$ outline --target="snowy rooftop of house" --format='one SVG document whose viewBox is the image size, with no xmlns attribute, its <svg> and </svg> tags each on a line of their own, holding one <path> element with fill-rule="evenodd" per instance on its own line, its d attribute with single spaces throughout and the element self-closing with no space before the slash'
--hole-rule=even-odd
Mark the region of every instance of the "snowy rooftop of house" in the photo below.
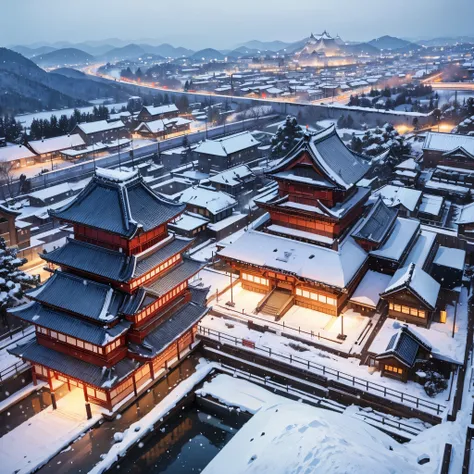
<svg viewBox="0 0 474 474">
<path fill-rule="evenodd" d="M 363 218 L 352 234 L 353 237 L 375 242 L 379 242 L 383 241 L 392 226 L 392 225 L 397 217 L 398 211 L 387 206 L 382 199 L 378 199 L 372 207 L 367 216 Z"/>
<path fill-rule="evenodd" d="M 469 203 L 471 204 L 464 205 L 461 209 L 459 216 L 456 221 L 457 224 L 469 224 L 474 223 L 474 203 Z"/>
<path fill-rule="evenodd" d="M 221 256 L 267 268 L 287 272 L 314 281 L 340 288 L 345 288 L 352 280 L 366 260 L 367 254 L 351 238 L 347 238 L 340 246 L 338 251 L 286 238 L 256 231 L 249 231 L 232 244 L 226 247 L 219 252 Z"/>
<path fill-rule="evenodd" d="M 414 158 L 408 158 L 396 166 L 396 169 L 417 171 L 416 170 L 418 169 L 418 165 Z"/>
<path fill-rule="evenodd" d="M 439 216 L 443 206 L 444 201 L 444 197 L 423 193 L 422 200 L 419 209 L 420 213 L 431 214 L 429 215 Z"/>
<path fill-rule="evenodd" d="M 32 158 L 36 155 L 24 145 L 6 144 L 8 145 L 0 148 L 0 162 L 8 162 L 28 158 Z"/>
<path fill-rule="evenodd" d="M 158 119 L 153 121 L 147 122 L 143 122 L 134 130 L 139 131 L 144 129 L 148 129 L 152 133 L 158 133 L 173 127 L 174 126 L 180 126 L 192 123 L 192 121 L 181 117 L 166 119 Z"/>
<path fill-rule="evenodd" d="M 474 137 L 466 135 L 435 132 L 428 132 L 423 146 L 423 150 L 427 150 L 440 151 L 445 153 L 453 151 L 459 148 L 463 149 L 470 154 L 474 156 Z"/>
<path fill-rule="evenodd" d="M 65 135 L 42 140 L 29 141 L 28 145 L 33 151 L 38 154 L 44 154 L 67 149 L 85 145 L 85 143 L 79 134 L 74 134 L 70 135 Z"/>
<path fill-rule="evenodd" d="M 155 193 L 146 184 L 137 171 L 123 171 L 98 168 L 89 183 L 73 201 L 58 210 L 49 210 L 51 215 L 61 220 L 72 222 L 104 230 L 128 238 L 132 238 L 140 227 L 146 232 L 176 217 L 185 209 L 183 205 L 169 201 Z"/>
<path fill-rule="evenodd" d="M 217 214 L 225 210 L 236 206 L 237 202 L 233 197 L 226 193 L 209 189 L 199 186 L 193 186 L 195 187 L 190 187 L 184 190 L 179 199 L 180 202 L 186 204 L 193 205 L 207 209 L 213 214 Z"/>
<path fill-rule="evenodd" d="M 213 176 L 209 177 L 210 182 L 224 185 L 235 186 L 241 183 L 247 179 L 254 177 L 253 173 L 247 165 L 240 165 L 221 172 Z"/>
<path fill-rule="evenodd" d="M 396 333 L 392 335 L 384 352 L 378 354 L 377 359 L 381 359 L 389 357 L 394 357 L 407 366 L 411 368 L 414 364 L 420 347 L 430 352 L 432 348 L 430 344 L 421 337 L 407 325 L 403 325 Z"/>
<path fill-rule="evenodd" d="M 379 249 L 371 251 L 370 254 L 372 255 L 397 261 L 401 258 L 407 247 L 412 240 L 414 236 L 418 231 L 420 227 L 420 221 L 398 217 L 395 222 L 395 224 L 391 233 L 387 240 Z"/>
<path fill-rule="evenodd" d="M 435 309 L 440 289 L 440 284 L 424 271 L 413 263 L 408 264 L 410 265 L 401 268 L 396 271 L 384 293 L 384 297 L 392 293 L 397 292 L 401 289 L 409 289 L 419 298 L 427 304 L 431 309 Z"/>
<path fill-rule="evenodd" d="M 115 121 L 109 122 L 106 120 L 102 120 L 98 121 L 78 124 L 77 127 L 85 133 L 86 135 L 111 130 L 117 129 L 125 127 L 122 121 Z"/>
<path fill-rule="evenodd" d="M 173 222 L 169 224 L 171 228 L 177 228 L 181 229 L 185 231 L 191 231 L 200 227 L 208 223 L 209 220 L 197 215 L 192 215 L 189 213 L 185 212 Z"/>
<path fill-rule="evenodd" d="M 401 205 L 410 211 L 414 211 L 416 208 L 422 196 L 422 191 L 409 188 L 391 185 L 385 185 L 373 192 L 373 199 L 381 196 L 387 206 L 394 207 Z"/>
<path fill-rule="evenodd" d="M 27 297 L 34 299 L 41 303 L 56 309 L 74 313 L 104 323 L 114 320 L 118 317 L 118 312 L 125 298 L 123 294 L 114 290 L 108 285 L 96 282 L 92 280 L 86 279 L 61 271 L 56 271 L 44 284 L 37 288 L 26 293 Z"/>
<path fill-rule="evenodd" d="M 351 297 L 349 301 L 356 303 L 375 309 L 380 301 L 380 294 L 384 292 L 391 279 L 391 276 L 370 270 L 368 270 Z"/>
<path fill-rule="evenodd" d="M 438 265 L 455 269 L 463 271 L 466 258 L 466 251 L 459 249 L 440 246 L 436 255 L 434 259 L 434 263 Z"/>
<path fill-rule="evenodd" d="M 298 143 L 270 172 L 271 174 L 291 170 L 293 163 L 297 161 L 301 154 L 307 152 L 311 158 L 316 169 L 329 181 L 335 185 L 344 189 L 348 189 L 363 178 L 370 167 L 369 162 L 364 160 L 361 156 L 349 150 L 339 137 L 336 131 L 335 124 L 313 135 L 305 135 Z"/>
<path fill-rule="evenodd" d="M 419 268 L 424 268 L 424 267 L 436 241 L 436 233 L 427 231 L 428 230 L 422 230 L 418 236 L 416 241 L 406 259 L 406 263 L 412 263 L 416 264 Z"/>
<path fill-rule="evenodd" d="M 143 108 L 148 111 L 149 114 L 153 116 L 158 115 L 175 112 L 178 112 L 178 107 L 174 104 L 170 104 L 166 105 L 162 105 L 154 107 L 152 106 L 144 106 Z"/>
<path fill-rule="evenodd" d="M 261 143 L 255 139 L 250 132 L 243 132 L 231 136 L 215 140 L 204 140 L 195 150 L 195 152 L 205 154 L 223 157 L 245 150 L 249 148 L 258 146 Z"/>
</svg>

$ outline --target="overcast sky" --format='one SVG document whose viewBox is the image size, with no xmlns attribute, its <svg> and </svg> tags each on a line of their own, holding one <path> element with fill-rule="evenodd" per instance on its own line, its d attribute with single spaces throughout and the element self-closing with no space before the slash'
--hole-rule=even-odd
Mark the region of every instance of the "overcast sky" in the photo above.
<svg viewBox="0 0 474 474">
<path fill-rule="evenodd" d="M 311 31 L 318 33 L 325 29 L 334 35 L 339 33 L 344 40 L 368 40 L 385 34 L 411 38 L 453 35 L 474 35 L 474 0 L 195 0 L 1 0 L 0 21 L 0 45 L 7 45 L 51 42 L 68 40 L 74 42 L 112 38 L 135 41 L 148 38 L 196 49 L 207 47 L 229 48 L 251 39 L 294 41 L 307 37 Z"/>
</svg>

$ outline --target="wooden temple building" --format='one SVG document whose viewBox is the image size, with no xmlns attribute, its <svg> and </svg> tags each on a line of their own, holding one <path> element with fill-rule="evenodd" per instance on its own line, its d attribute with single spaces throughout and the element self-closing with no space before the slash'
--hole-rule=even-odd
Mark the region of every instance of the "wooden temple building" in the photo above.
<svg viewBox="0 0 474 474">
<path fill-rule="evenodd" d="M 240 272 L 243 288 L 267 294 L 257 309 L 280 317 L 293 303 L 335 316 L 339 314 L 367 269 L 368 253 L 349 236 L 349 231 L 360 217 L 370 194 L 370 189 L 356 185 L 366 174 L 370 166 L 366 158 L 348 149 L 341 140 L 333 126 L 314 135 L 307 135 L 267 174 L 278 182 L 279 189 L 278 196 L 272 200 L 256 204 L 270 213 L 270 224 L 262 231 L 249 231 L 234 243 L 219 252 L 220 257 Z"/>
<path fill-rule="evenodd" d="M 41 379 L 49 382 L 52 393 L 54 380 L 58 380 L 83 390 L 86 407 L 92 402 L 114 411 L 134 397 L 180 359 L 193 345 L 198 322 L 207 312 L 205 302 L 207 291 L 188 287 L 189 280 L 198 273 L 202 265 L 186 258 L 184 254 L 191 245 L 193 240 L 180 238 L 168 232 L 168 224 L 184 211 L 184 205 L 168 201 L 154 193 L 145 183 L 137 171 L 97 170 L 89 184 L 74 200 L 62 208 L 51 212 L 52 216 L 73 227 L 74 235 L 64 246 L 42 256 L 53 272 L 52 277 L 41 286 L 28 293 L 29 303 L 11 310 L 11 314 L 35 326 L 36 337 L 25 345 L 15 348 L 10 352 L 31 363 L 34 381 Z"/>
</svg>

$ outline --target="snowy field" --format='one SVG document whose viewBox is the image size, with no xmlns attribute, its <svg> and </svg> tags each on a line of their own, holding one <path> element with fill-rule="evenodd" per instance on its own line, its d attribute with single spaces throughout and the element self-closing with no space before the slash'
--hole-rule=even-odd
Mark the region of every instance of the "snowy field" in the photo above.
<svg viewBox="0 0 474 474">
<path fill-rule="evenodd" d="M 102 417 L 99 407 L 91 405 L 93 417 L 89 420 L 86 419 L 84 396 L 82 390 L 74 389 L 58 401 L 58 409 L 54 410 L 49 407 L 23 423 L 1 438 L 0 447 L 0 457 L 2 461 L 0 468 L 0 472 L 7 473 L 26 474 L 34 471 L 46 463 L 55 455 L 67 446 L 84 432 L 98 422 Z"/>
<path fill-rule="evenodd" d="M 357 342 L 366 329 L 371 320 L 374 326 L 381 315 L 377 314 L 370 318 L 350 310 L 346 311 L 343 315 L 343 319 L 300 306 L 294 305 L 288 311 L 278 322 L 274 327 L 280 331 L 281 325 L 285 324 L 285 330 L 299 337 L 348 353 L 359 353 L 362 348 Z M 265 295 L 243 289 L 240 282 L 233 287 L 233 294 L 235 306 L 230 308 L 224 304 L 232 299 L 230 289 L 220 296 L 219 303 L 214 305 L 217 311 L 233 316 L 238 313 L 240 317 L 253 320 L 258 324 L 270 324 L 275 322 L 275 317 L 264 313 L 255 314 L 255 309 Z M 343 342 L 337 338 L 342 329 L 347 337 Z"/>
<path fill-rule="evenodd" d="M 322 351 L 312 346 L 300 342 L 296 343 L 292 340 L 280 335 L 267 332 L 263 333 L 248 328 L 247 324 L 229 320 L 211 315 L 207 315 L 202 319 L 201 328 L 219 332 L 227 336 L 226 343 L 236 345 L 245 350 L 254 351 L 260 355 L 268 355 L 270 350 L 272 359 L 280 361 L 298 368 L 308 369 L 308 361 L 310 365 L 309 370 L 314 373 L 366 391 L 369 393 L 399 402 L 403 392 L 405 405 L 414 407 L 418 405 L 416 398 L 421 401 L 419 409 L 435 415 L 440 410 L 439 416 L 443 416 L 449 403 L 449 390 L 444 391 L 431 398 L 425 393 L 423 386 L 413 381 L 404 382 L 381 376 L 381 372 L 367 366 L 360 365 L 360 360 L 356 358 L 345 358 Z M 244 340 L 255 345 L 255 349 L 244 347 L 239 340 Z M 211 332 L 210 337 L 219 340 L 216 333 Z M 222 336 L 220 342 L 224 341 Z"/>
<path fill-rule="evenodd" d="M 310 473 L 317 472 L 363 474 L 372 472 L 377 474 L 414 473 L 438 473 L 445 440 L 440 436 L 431 435 L 441 430 L 436 427 L 427 430 L 409 443 L 401 444 L 386 434 L 351 416 L 351 408 L 341 414 L 285 399 L 247 381 L 237 379 L 220 373 L 196 393 L 203 395 L 210 395 L 224 404 L 254 414 L 252 418 L 219 453 L 204 470 L 204 474 L 239 473 L 279 474 Z M 419 466 L 418 460 L 427 455 L 431 462 Z"/>
</svg>

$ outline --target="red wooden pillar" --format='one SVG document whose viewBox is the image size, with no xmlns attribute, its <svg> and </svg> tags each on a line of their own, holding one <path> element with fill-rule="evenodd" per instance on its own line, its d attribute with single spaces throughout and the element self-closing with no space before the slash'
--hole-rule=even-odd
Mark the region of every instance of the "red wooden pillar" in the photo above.
<svg viewBox="0 0 474 474">
<path fill-rule="evenodd" d="M 83 384 L 83 391 L 84 395 L 86 412 L 87 418 L 88 420 L 92 418 L 91 406 L 90 405 L 88 398 L 87 389 L 86 384 Z"/>
<path fill-rule="evenodd" d="M 155 377 L 153 363 L 151 360 L 149 363 L 150 372 L 150 376 L 153 381 Z"/>
<path fill-rule="evenodd" d="M 179 342 L 179 338 L 176 342 L 177 358 L 179 361 L 180 359 L 180 353 Z"/>
<path fill-rule="evenodd" d="M 48 370 L 48 381 L 50 389 L 51 398 L 52 406 L 53 410 L 57 409 L 57 406 L 56 399 L 53 386 L 51 372 L 49 368 Z"/>
<path fill-rule="evenodd" d="M 35 367 L 33 364 L 32 369 L 32 377 L 33 385 L 36 386 L 37 384 L 37 377 L 35 369 Z"/>
<path fill-rule="evenodd" d="M 136 382 L 135 378 L 135 374 L 132 375 L 133 387 L 135 397 L 139 396 L 138 395 Z"/>
</svg>

